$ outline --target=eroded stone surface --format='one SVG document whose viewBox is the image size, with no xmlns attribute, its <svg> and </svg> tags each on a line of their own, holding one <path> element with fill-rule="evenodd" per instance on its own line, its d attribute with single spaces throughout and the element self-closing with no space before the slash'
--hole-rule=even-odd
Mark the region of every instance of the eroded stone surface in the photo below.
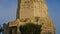
<svg viewBox="0 0 60 34">
<path fill-rule="evenodd" d="M 9 34 L 10 30 L 12 31 L 15 31 L 17 34 L 21 34 L 21 32 L 19 31 L 19 27 L 20 25 L 25 25 L 26 23 L 34 23 L 34 24 L 42 25 L 42 31 L 41 34 L 55 34 L 55 29 L 54 29 L 54 25 L 48 14 L 48 8 L 46 4 L 45 0 L 18 0 L 18 8 L 17 8 L 17 15 L 16 15 L 16 20 L 15 21 L 12 21 L 7 24 L 8 26 L 5 32 L 7 32 L 7 34 Z M 11 30 L 15 28 L 16 30 Z M 14 27 L 12 29 L 9 28 Z M 11 32 L 14 33 L 14 32 Z M 16 31 L 16 30 L 18 30 Z M 7 31 L 8 31 L 8 32 Z M 6 34 L 6 33 L 5 34 Z"/>
</svg>

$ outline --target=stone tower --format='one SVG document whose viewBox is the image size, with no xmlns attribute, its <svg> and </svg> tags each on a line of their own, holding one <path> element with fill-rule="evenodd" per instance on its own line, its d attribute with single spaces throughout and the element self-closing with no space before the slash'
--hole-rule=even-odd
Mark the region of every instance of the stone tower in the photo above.
<svg viewBox="0 0 60 34">
<path fill-rule="evenodd" d="M 55 31 L 53 22 L 50 18 L 48 12 L 48 8 L 46 2 L 45 1 L 47 0 L 18 0 L 18 8 L 17 9 L 16 20 L 14 21 L 7 22 L 9 23 L 5 25 L 7 26 L 3 25 L 5 26 L 4 30 L 6 30 L 2 33 L 7 34 L 19 34 L 20 33 L 19 29 L 20 25 L 23 25 L 27 23 L 31 22 L 35 24 L 42 25 L 42 29 L 41 34 L 55 34 Z"/>
<path fill-rule="evenodd" d="M 54 29 L 54 25 L 48 14 L 48 8 L 46 2 L 45 1 L 47 0 L 18 0 L 18 4 L 17 15 L 16 14 L 17 19 L 23 20 L 23 21 L 27 19 L 29 19 L 33 22 L 36 22 L 38 24 L 42 24 L 43 28 L 42 26 L 42 30 L 41 34 L 54 34 L 55 30 Z M 38 19 L 38 22 L 35 21 Z"/>
<path fill-rule="evenodd" d="M 20 19 L 30 18 L 31 19 L 35 17 L 48 17 L 48 10 L 45 0 L 18 0 L 18 4 L 17 15 L 16 17 Z"/>
</svg>

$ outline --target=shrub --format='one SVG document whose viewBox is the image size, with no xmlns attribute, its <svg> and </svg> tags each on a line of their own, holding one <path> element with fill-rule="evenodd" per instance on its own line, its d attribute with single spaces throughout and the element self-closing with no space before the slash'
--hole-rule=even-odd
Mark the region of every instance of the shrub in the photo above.
<svg viewBox="0 0 60 34">
<path fill-rule="evenodd" d="M 26 25 L 22 25 L 20 26 L 20 30 L 21 34 L 40 34 L 41 33 L 41 29 L 42 25 L 39 25 L 31 23 L 27 23 Z"/>
</svg>

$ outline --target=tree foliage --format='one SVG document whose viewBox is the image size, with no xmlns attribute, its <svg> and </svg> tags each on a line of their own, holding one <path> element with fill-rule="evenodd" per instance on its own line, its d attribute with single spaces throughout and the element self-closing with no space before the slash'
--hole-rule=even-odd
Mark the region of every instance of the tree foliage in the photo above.
<svg viewBox="0 0 60 34">
<path fill-rule="evenodd" d="M 3 28 L 0 28 L 0 32 L 4 31 L 3 30 Z"/>
<path fill-rule="evenodd" d="M 39 25 L 31 23 L 27 23 L 27 24 L 22 26 L 21 24 L 20 29 L 21 34 L 40 34 L 42 25 Z"/>
</svg>

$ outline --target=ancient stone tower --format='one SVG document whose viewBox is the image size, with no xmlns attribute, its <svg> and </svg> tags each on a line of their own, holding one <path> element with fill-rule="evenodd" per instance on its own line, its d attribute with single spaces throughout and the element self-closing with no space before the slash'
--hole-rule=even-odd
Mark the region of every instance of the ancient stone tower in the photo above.
<svg viewBox="0 0 60 34">
<path fill-rule="evenodd" d="M 17 33 L 18 34 L 20 31 L 19 31 L 19 26 L 22 25 L 26 24 L 27 22 L 31 22 L 35 24 L 37 24 L 40 25 L 41 24 L 42 25 L 42 31 L 41 34 L 55 34 L 55 30 L 54 30 L 54 24 L 53 24 L 53 21 L 50 18 L 48 13 L 48 8 L 46 2 L 45 2 L 46 0 L 18 0 L 18 8 L 17 8 L 16 20 L 8 23 L 8 27 L 7 30 L 9 32 L 12 34 L 13 33 L 13 34 L 16 34 Z M 13 31 L 12 33 L 11 31 Z M 15 32 L 15 33 L 14 33 Z M 9 34 L 9 33 L 8 34 Z"/>
<path fill-rule="evenodd" d="M 33 22 L 35 22 L 37 18 L 38 20 L 39 18 L 38 23 L 39 24 L 43 24 L 42 31 L 43 29 L 42 33 L 43 32 L 42 34 L 48 34 L 46 33 L 50 34 L 54 34 L 54 28 L 53 23 L 50 18 L 48 14 L 48 8 L 45 1 L 47 0 L 18 0 L 18 5 L 17 18 L 21 20 L 24 20 L 29 19 Z"/>
</svg>

